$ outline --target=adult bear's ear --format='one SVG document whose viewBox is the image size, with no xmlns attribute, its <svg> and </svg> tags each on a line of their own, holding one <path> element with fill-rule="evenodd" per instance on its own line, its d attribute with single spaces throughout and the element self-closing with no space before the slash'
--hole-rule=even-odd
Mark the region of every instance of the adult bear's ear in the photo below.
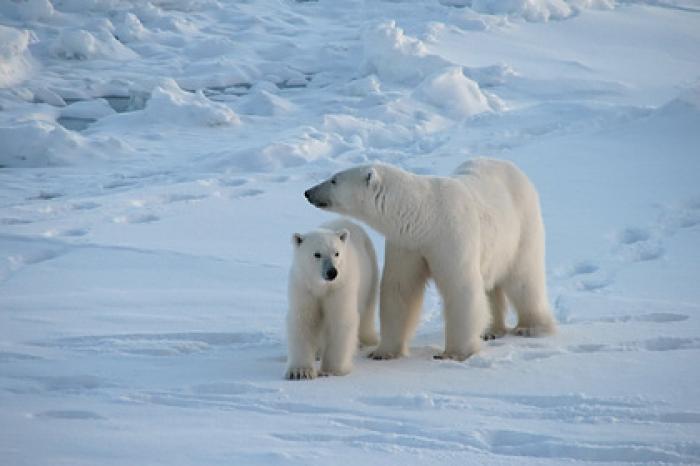
<svg viewBox="0 0 700 466">
<path fill-rule="evenodd" d="M 298 233 L 294 233 L 292 236 L 292 243 L 295 247 L 299 247 L 302 243 L 303 241 L 303 237 L 302 235 Z"/>
<path fill-rule="evenodd" d="M 349 231 L 346 229 L 342 229 L 336 232 L 337 233 L 339 238 L 342 242 L 346 242 L 347 239 L 349 235 Z"/>
<path fill-rule="evenodd" d="M 379 186 L 380 181 L 380 177 L 378 172 L 375 167 L 370 167 L 367 172 L 365 176 L 366 185 L 369 187 L 374 189 Z"/>
</svg>

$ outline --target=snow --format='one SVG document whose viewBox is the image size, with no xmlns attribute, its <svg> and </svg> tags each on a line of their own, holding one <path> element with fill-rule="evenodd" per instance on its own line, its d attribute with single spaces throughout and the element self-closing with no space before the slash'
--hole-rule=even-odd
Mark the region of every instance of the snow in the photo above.
<svg viewBox="0 0 700 466">
<path fill-rule="evenodd" d="M 28 46 L 32 36 L 29 31 L 17 29 L 0 25 L 0 87 L 9 87 L 23 81 L 28 74 L 30 74 L 35 65 L 33 58 L 28 50 Z"/>
<path fill-rule="evenodd" d="M 700 464 L 700 371 L 700 290 L 697 285 L 700 260 L 700 131 L 700 20 L 696 1 L 528 0 L 427 0 L 419 2 L 330 2 L 199 0 L 15 0 L 0 3 L 0 454 L 2 465 L 217 464 Z M 305 203 L 302 192 L 334 171 L 378 159 L 418 173 L 446 175 L 471 155 L 512 159 L 530 176 L 540 192 L 546 228 L 549 295 L 560 326 L 556 336 L 534 339 L 508 337 L 483 344 L 483 351 L 463 363 L 432 360 L 442 345 L 441 302 L 431 286 L 410 356 L 394 361 L 370 361 L 361 350 L 351 375 L 305 382 L 284 382 L 286 289 L 291 232 L 309 230 L 331 217 Z M 383 251 L 382 237 L 370 232 L 379 252 Z"/>
<path fill-rule="evenodd" d="M 430 76 L 415 89 L 418 97 L 439 108 L 443 108 L 445 113 L 459 119 L 469 117 L 480 113 L 492 111 L 487 96 L 482 93 L 477 83 L 464 76 L 461 67 L 450 67 L 445 70 L 441 70 Z"/>
<path fill-rule="evenodd" d="M 402 82 L 414 82 L 430 73 L 437 68 L 443 67 L 449 64 L 440 57 L 429 53 L 423 41 L 405 34 L 404 30 L 397 26 L 396 22 L 391 20 L 372 27 L 368 27 L 363 37 L 367 70 L 376 72 L 381 78 Z"/>
</svg>

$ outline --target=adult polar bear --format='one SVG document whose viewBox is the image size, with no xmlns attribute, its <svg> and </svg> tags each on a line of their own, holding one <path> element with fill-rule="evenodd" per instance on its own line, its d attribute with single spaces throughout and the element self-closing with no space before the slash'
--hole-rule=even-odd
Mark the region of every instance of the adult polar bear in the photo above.
<svg viewBox="0 0 700 466">
<path fill-rule="evenodd" d="M 443 299 L 445 323 L 445 351 L 435 357 L 463 360 L 478 351 L 481 338 L 493 338 L 506 334 L 507 298 L 515 308 L 518 320 L 514 333 L 528 337 L 554 332 L 556 326 L 547 301 L 544 253 L 544 230 L 537 191 L 527 177 L 511 162 L 480 158 L 463 163 L 451 177 L 424 176 L 412 174 L 390 165 L 376 164 L 356 167 L 341 172 L 304 192 L 307 199 L 317 207 L 357 218 L 383 234 L 386 239 L 384 269 L 380 287 L 380 344 L 370 356 L 376 359 L 388 359 L 407 354 L 409 341 L 418 323 L 426 282 L 430 277 L 434 280 Z"/>
</svg>

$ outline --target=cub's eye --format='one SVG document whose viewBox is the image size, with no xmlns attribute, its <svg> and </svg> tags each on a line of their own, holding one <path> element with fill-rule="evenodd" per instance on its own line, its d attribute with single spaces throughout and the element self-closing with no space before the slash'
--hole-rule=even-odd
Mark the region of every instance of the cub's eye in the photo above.
<svg viewBox="0 0 700 466">
<path fill-rule="evenodd" d="M 337 182 L 336 178 L 332 178 L 331 180 L 331 184 L 334 184 L 334 186 Z"/>
<path fill-rule="evenodd" d="M 339 252 L 336 251 L 334 254 L 335 257 L 339 257 Z"/>
<path fill-rule="evenodd" d="M 321 257 L 321 254 L 319 252 L 315 252 L 317 253 L 314 253 L 314 257 L 318 259 L 322 258 Z"/>
</svg>

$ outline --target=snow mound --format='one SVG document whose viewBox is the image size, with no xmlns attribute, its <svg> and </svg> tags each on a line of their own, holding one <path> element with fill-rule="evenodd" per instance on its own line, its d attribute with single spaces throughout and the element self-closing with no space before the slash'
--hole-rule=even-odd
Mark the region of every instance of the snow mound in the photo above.
<svg viewBox="0 0 700 466">
<path fill-rule="evenodd" d="M 451 64 L 441 57 L 429 53 L 424 43 L 416 38 L 406 35 L 402 29 L 396 25 L 395 21 L 391 20 L 367 29 L 363 36 L 365 59 L 365 68 L 368 73 L 375 73 L 382 79 L 406 83 L 413 83 L 418 82 L 435 70 Z"/>
<path fill-rule="evenodd" d="M 160 81 L 153 89 L 144 109 L 139 111 L 117 114 L 101 120 L 101 125 L 109 125 L 117 123 L 130 127 L 134 124 L 167 124 L 187 126 L 226 126 L 240 123 L 240 119 L 232 109 L 223 104 L 211 101 L 201 91 L 189 92 L 182 90 L 173 79 L 168 78 Z"/>
<path fill-rule="evenodd" d="M 563 19 L 572 15 L 574 10 L 563 0 L 473 0 L 472 7 L 477 12 L 489 14 L 503 14 L 511 16 L 521 17 L 528 21 L 537 22 L 545 22 L 551 19 Z"/>
<path fill-rule="evenodd" d="M 204 126 L 218 126 L 236 124 L 241 122 L 233 110 L 222 104 L 213 102 L 205 97 L 201 91 L 190 93 L 182 90 L 174 80 L 167 79 L 154 89 L 144 111 L 145 115 L 153 121 L 168 121 L 183 124 L 194 124 Z"/>
<path fill-rule="evenodd" d="M 68 29 L 61 31 L 52 49 L 55 56 L 66 59 L 73 59 L 82 60 L 100 58 L 115 60 L 129 60 L 138 58 L 137 54 L 117 40 L 107 26 L 102 26 L 92 33 L 82 29 Z"/>
<path fill-rule="evenodd" d="M 379 81 L 375 75 L 371 75 L 363 78 L 351 81 L 343 86 L 342 91 L 344 94 L 355 97 L 364 97 L 377 95 L 381 94 L 381 86 Z"/>
<path fill-rule="evenodd" d="M 24 21 L 31 21 L 48 20 L 54 15 L 55 11 L 53 6 L 50 0 L 23 0 L 21 1 L 8 1 L 0 2 L 0 13 L 12 18 L 18 19 Z"/>
<path fill-rule="evenodd" d="M 17 29 L 0 25 L 0 88 L 10 87 L 19 83 L 28 77 L 35 66 L 35 62 L 28 49 L 28 46 L 33 36 L 29 31 Z"/>
<path fill-rule="evenodd" d="M 35 167 L 65 165 L 69 163 L 84 144 L 83 138 L 74 132 L 68 131 L 53 122 L 38 120 L 0 127 L 0 138 L 3 142 L 3 148 L 0 152 L 0 167 Z"/>
<path fill-rule="evenodd" d="M 61 110 L 61 117 L 87 119 L 98 119 L 107 116 L 112 115 L 116 113 L 105 99 L 99 98 L 88 101 L 79 101 L 65 107 Z"/>
<path fill-rule="evenodd" d="M 519 17 L 531 22 L 545 22 L 551 20 L 559 20 L 569 18 L 584 9 L 590 8 L 605 9 L 613 9 L 615 5 L 615 0 L 471 0 L 470 7 L 475 11 L 481 13 L 499 15 L 507 15 L 513 17 Z"/>
<path fill-rule="evenodd" d="M 246 149 L 232 153 L 226 152 L 215 154 L 208 154 L 204 159 L 204 165 L 211 169 L 239 172 L 268 173 L 274 173 L 282 169 L 301 166 L 311 162 L 331 158 L 348 149 L 347 145 L 338 135 L 323 133 L 310 129 L 299 136 L 286 141 L 272 143 L 263 147 Z"/>
<path fill-rule="evenodd" d="M 280 116 L 292 113 L 297 109 L 289 100 L 274 94 L 268 90 L 264 89 L 254 89 L 254 91 L 244 98 L 237 108 L 241 113 L 252 115 L 267 116 Z"/>
<path fill-rule="evenodd" d="M 123 16 L 120 21 L 117 22 L 115 26 L 115 34 L 118 40 L 125 43 L 137 41 L 143 39 L 146 34 L 146 30 L 138 17 L 131 12 L 127 12 Z"/>
<path fill-rule="evenodd" d="M 406 146 L 414 141 L 414 136 L 406 127 L 399 124 L 388 123 L 383 121 L 361 118 L 346 114 L 330 114 L 323 117 L 323 128 L 328 131 L 339 135 L 350 145 L 360 148 L 374 147 L 377 148 L 386 148 L 400 146 Z"/>
<path fill-rule="evenodd" d="M 458 119 L 469 117 L 481 113 L 495 111 L 493 103 L 486 94 L 481 91 L 478 84 L 465 76 L 461 67 L 454 66 L 437 72 L 425 79 L 418 87 L 414 93 L 415 97 L 437 107 L 442 109 L 453 118 Z"/>
</svg>

